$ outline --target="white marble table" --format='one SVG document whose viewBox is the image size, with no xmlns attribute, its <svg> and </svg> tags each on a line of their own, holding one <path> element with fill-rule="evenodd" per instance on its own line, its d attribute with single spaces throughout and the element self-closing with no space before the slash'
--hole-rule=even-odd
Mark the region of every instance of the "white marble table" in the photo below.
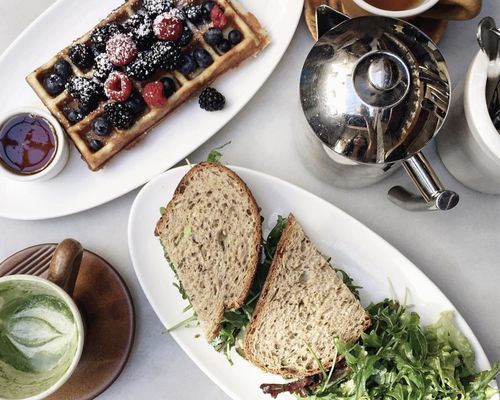
<svg viewBox="0 0 500 400">
<path fill-rule="evenodd" d="M 382 236 L 402 252 L 442 289 L 470 324 L 491 360 L 500 360 L 500 197 L 480 194 L 465 188 L 449 175 L 436 156 L 433 142 L 425 151 L 445 184 L 461 194 L 461 203 L 455 210 L 445 213 L 408 213 L 387 202 L 386 191 L 396 183 L 411 184 L 401 170 L 381 183 L 366 189 L 347 191 L 332 187 L 319 180 L 303 168 L 291 138 L 302 126 L 298 108 L 298 78 L 302 63 L 313 42 L 301 22 L 287 53 L 265 85 L 242 112 L 208 142 L 188 157 L 193 162 L 202 160 L 211 149 L 231 140 L 232 144 L 224 149 L 224 162 L 260 170 L 290 181 L 328 200 L 352 215 Z M 128 252 L 126 230 L 128 214 L 137 190 L 110 203 L 76 215 L 45 221 L 28 222 L 0 219 L 0 260 L 20 249 L 40 242 L 57 242 L 66 237 L 75 237 L 88 248 L 102 255 L 118 269 L 128 284 L 135 302 L 137 323 L 136 341 L 128 365 L 114 385 L 98 398 L 103 399 L 228 399 L 226 395 L 197 368 L 169 336 L 160 334 L 163 328 L 147 301 L 135 276 Z M 475 39 L 476 20 L 465 23 L 451 23 L 441 46 L 449 63 L 454 83 L 460 79 L 477 47 Z M 4 50 L 9 44 L 52 0 L 0 0 L 0 51 Z M 500 20 L 500 3 L 495 0 L 485 0 L 482 16 L 491 15 Z"/>
</svg>

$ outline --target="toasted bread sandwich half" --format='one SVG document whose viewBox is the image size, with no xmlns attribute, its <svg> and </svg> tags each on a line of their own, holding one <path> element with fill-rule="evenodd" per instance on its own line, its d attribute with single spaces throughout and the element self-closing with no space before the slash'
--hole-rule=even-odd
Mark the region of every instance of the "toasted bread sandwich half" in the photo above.
<svg viewBox="0 0 500 400">
<path fill-rule="evenodd" d="M 225 311 L 238 308 L 242 306 L 253 281 L 259 259 L 261 239 L 261 219 L 258 207 L 249 189 L 236 173 L 220 164 L 203 162 L 192 167 L 181 181 L 156 226 L 155 233 L 159 238 L 192 306 L 207 340 L 212 341 L 218 336 Z"/>
<path fill-rule="evenodd" d="M 334 338 L 349 342 L 356 341 L 371 324 L 370 317 L 356 298 L 330 265 L 328 260 L 315 248 L 294 216 L 290 215 L 278 245 L 269 273 L 247 331 L 244 342 L 245 353 L 249 361 L 267 372 L 289 377 L 305 377 L 321 372 L 317 357 L 326 371 L 334 364 L 336 355 Z"/>
</svg>

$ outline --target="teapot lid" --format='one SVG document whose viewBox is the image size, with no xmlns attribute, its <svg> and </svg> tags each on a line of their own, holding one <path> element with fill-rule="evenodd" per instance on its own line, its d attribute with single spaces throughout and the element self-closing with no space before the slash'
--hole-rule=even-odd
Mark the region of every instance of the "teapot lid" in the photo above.
<svg viewBox="0 0 500 400">
<path fill-rule="evenodd" d="M 444 59 L 436 45 L 416 27 L 404 21 L 383 17 L 360 17 L 343 22 L 323 35 L 314 46 L 305 61 L 301 75 L 300 88 L 301 103 L 309 125 L 325 145 L 337 153 L 355 161 L 367 163 L 385 163 L 406 159 L 421 150 L 440 128 L 448 111 L 450 100 L 450 79 Z"/>
</svg>

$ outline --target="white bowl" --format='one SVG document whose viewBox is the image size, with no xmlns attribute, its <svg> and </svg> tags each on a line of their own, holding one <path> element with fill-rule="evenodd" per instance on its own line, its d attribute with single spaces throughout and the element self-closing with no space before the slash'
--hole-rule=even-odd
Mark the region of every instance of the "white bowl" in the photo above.
<svg viewBox="0 0 500 400">
<path fill-rule="evenodd" d="M 448 119 L 440 134 L 436 138 L 438 152 L 445 166 L 454 177 L 466 186 L 477 191 L 492 194 L 500 194 L 500 133 L 496 130 L 488 113 L 485 96 L 488 65 L 488 58 L 483 52 L 479 52 L 474 58 L 464 79 L 457 88 L 455 99 Z"/>
<path fill-rule="evenodd" d="M 412 17 L 420 14 L 428 10 L 438 3 L 439 0 L 425 0 L 419 5 L 413 8 L 405 10 L 397 11 L 392 11 L 378 8 L 370 4 L 363 0 L 351 0 L 361 8 L 371 14 L 376 15 L 402 19 Z"/>
<path fill-rule="evenodd" d="M 17 174 L 9 170 L 0 164 L 0 174 L 10 179 L 24 182 L 43 181 L 49 180 L 59 174 L 66 164 L 69 157 L 69 148 L 67 138 L 65 133 L 58 121 L 47 111 L 33 107 L 23 107 L 14 109 L 2 115 L 0 119 L 0 128 L 9 119 L 16 115 L 26 113 L 38 115 L 46 119 L 53 126 L 56 137 L 56 150 L 52 159 L 46 167 L 40 171 L 32 174 Z"/>
</svg>

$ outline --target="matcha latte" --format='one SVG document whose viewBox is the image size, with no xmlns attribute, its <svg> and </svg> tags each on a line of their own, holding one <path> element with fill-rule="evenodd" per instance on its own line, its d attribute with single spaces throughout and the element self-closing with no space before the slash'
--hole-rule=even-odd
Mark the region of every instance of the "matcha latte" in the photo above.
<svg viewBox="0 0 500 400">
<path fill-rule="evenodd" d="M 81 319 L 72 301 L 63 291 L 47 281 L 37 278 L 19 276 L 0 279 L 0 399 L 24 399 L 50 392 L 65 381 L 78 361 L 83 343 L 82 337 L 83 333 Z"/>
</svg>

